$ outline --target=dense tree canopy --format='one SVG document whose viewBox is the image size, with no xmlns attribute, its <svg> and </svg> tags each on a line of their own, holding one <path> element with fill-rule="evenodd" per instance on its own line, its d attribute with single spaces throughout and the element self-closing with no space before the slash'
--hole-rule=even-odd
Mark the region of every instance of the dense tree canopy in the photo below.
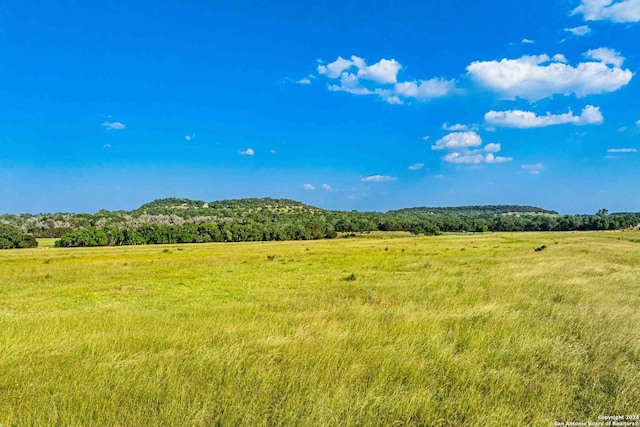
<svg viewBox="0 0 640 427">
<path fill-rule="evenodd" d="M 32 235 L 25 233 L 18 228 L 7 224 L 0 224 L 0 249 L 27 248 L 37 247 L 37 241 Z"/>
<path fill-rule="evenodd" d="M 634 213 L 610 214 L 605 208 L 592 215 L 560 215 L 553 211 L 529 206 L 517 206 L 507 205 L 442 208 L 420 207 L 386 212 L 328 211 L 287 199 L 245 199 L 208 202 L 176 198 L 156 200 L 132 211 L 100 211 L 94 214 L 70 214 L 6 215 L 0 216 L 0 222 L 11 225 L 39 237 L 59 237 L 58 245 L 63 247 L 173 243 L 222 242 L 285 240 L 304 240 L 334 238 L 340 233 L 352 233 L 372 231 L 404 231 L 416 234 L 436 235 L 444 232 L 537 231 L 608 230 L 636 227 L 640 222 L 640 217 Z"/>
</svg>

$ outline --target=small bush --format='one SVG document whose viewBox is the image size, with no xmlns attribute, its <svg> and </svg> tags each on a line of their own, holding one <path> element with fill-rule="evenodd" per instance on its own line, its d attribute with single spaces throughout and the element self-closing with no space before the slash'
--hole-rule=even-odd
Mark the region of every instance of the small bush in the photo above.
<svg viewBox="0 0 640 427">
<path fill-rule="evenodd" d="M 354 273 L 352 273 L 352 274 L 344 278 L 344 280 L 349 282 L 357 280 L 356 279 L 356 277 Z"/>
<path fill-rule="evenodd" d="M 542 246 L 535 248 L 536 253 L 537 252 L 542 251 L 545 249 L 546 249 L 546 245 L 542 245 Z"/>
</svg>

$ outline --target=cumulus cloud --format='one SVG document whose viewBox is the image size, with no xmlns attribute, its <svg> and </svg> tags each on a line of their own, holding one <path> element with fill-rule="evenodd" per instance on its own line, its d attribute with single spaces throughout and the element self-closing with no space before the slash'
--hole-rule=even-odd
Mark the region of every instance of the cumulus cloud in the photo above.
<svg viewBox="0 0 640 427">
<path fill-rule="evenodd" d="M 637 149 L 633 148 L 614 148 L 606 150 L 609 153 L 637 153 L 638 151 Z"/>
<path fill-rule="evenodd" d="M 608 20 L 617 23 L 631 23 L 640 22 L 640 0 L 623 0 L 619 1 L 607 0 L 581 0 L 581 4 L 572 11 L 570 15 L 582 14 L 586 21 L 591 21 Z"/>
<path fill-rule="evenodd" d="M 603 47 L 601 48 L 593 49 L 586 52 L 585 55 L 588 58 L 603 62 L 603 63 L 612 65 L 615 67 L 621 67 L 624 62 L 625 58 L 620 55 L 620 53 L 612 49 Z"/>
<path fill-rule="evenodd" d="M 630 82 L 634 74 L 628 69 L 623 69 L 610 62 L 612 58 L 603 59 L 602 52 L 596 54 L 598 58 L 592 57 L 594 51 L 590 51 L 593 61 L 583 62 L 574 66 L 567 64 L 565 56 L 557 55 L 552 58 L 545 54 L 536 56 L 525 56 L 515 59 L 503 59 L 499 61 L 475 61 L 467 67 L 468 75 L 479 84 L 497 93 L 506 99 L 521 98 L 534 101 L 558 94 L 567 95 L 574 94 L 579 97 L 616 91 Z"/>
<path fill-rule="evenodd" d="M 119 122 L 104 122 L 100 125 L 103 127 L 107 130 L 122 130 L 126 129 L 126 127 L 123 123 Z"/>
<path fill-rule="evenodd" d="M 308 184 L 303 184 L 303 188 L 306 190 L 312 191 L 316 189 L 315 186 L 312 185 L 307 183 Z"/>
<path fill-rule="evenodd" d="M 543 169 L 544 171 L 545 167 L 542 163 L 538 163 L 534 164 L 522 165 L 521 168 L 531 174 L 536 175 L 540 174 Z"/>
<path fill-rule="evenodd" d="M 474 147 L 480 146 L 482 144 L 482 140 L 476 132 L 470 131 L 466 132 L 459 132 L 451 133 L 438 140 L 432 147 L 433 150 L 456 149 Z"/>
<path fill-rule="evenodd" d="M 408 167 L 408 170 L 413 171 L 415 171 L 423 169 L 424 165 L 424 163 L 414 163 Z"/>
<path fill-rule="evenodd" d="M 370 176 L 362 178 L 362 182 L 390 182 L 395 181 L 398 179 L 395 177 L 383 175 L 372 175 L 374 176 Z"/>
<path fill-rule="evenodd" d="M 564 31 L 570 33 L 575 36 L 580 37 L 584 36 L 590 33 L 591 32 L 591 28 L 587 25 L 583 25 L 583 26 L 574 27 L 570 28 L 565 28 Z"/>
<path fill-rule="evenodd" d="M 401 104 L 407 99 L 414 99 L 420 101 L 427 101 L 434 98 L 446 96 L 456 91 L 455 80 L 449 80 L 437 78 L 422 80 L 398 81 L 398 75 L 404 66 L 394 59 L 383 59 L 372 65 L 367 65 L 365 59 L 354 55 L 349 60 L 339 57 L 335 61 L 325 65 L 321 63 L 317 68 L 319 74 L 339 82 L 329 85 L 329 91 L 345 92 L 355 95 L 376 95 L 390 104 Z"/>
<path fill-rule="evenodd" d="M 490 143 L 482 148 L 470 149 L 473 147 L 480 147 L 483 143 L 481 137 L 475 132 L 472 131 L 468 132 L 458 132 L 449 134 L 439 140 L 432 146 L 432 150 L 451 150 L 451 152 L 442 157 L 442 160 L 448 163 L 459 164 L 480 164 L 484 163 L 488 164 L 503 163 L 514 160 L 510 157 L 495 156 L 501 149 L 501 144 L 495 143 Z"/>
<path fill-rule="evenodd" d="M 327 191 L 333 191 L 332 187 L 328 184 L 325 183 L 321 185 L 321 188 Z"/>
<path fill-rule="evenodd" d="M 570 109 L 568 113 L 554 115 L 548 112 L 543 116 L 539 116 L 532 112 L 519 110 L 501 111 L 490 111 L 485 114 L 485 121 L 490 124 L 496 126 L 525 129 L 526 128 L 537 128 L 555 125 L 568 124 L 580 125 L 599 124 L 603 123 L 604 119 L 598 107 L 587 105 L 579 116 L 574 115 Z"/>
<path fill-rule="evenodd" d="M 249 148 L 243 151 L 240 151 L 240 154 L 243 155 L 253 156 L 255 153 L 255 151 L 251 148 Z"/>
</svg>

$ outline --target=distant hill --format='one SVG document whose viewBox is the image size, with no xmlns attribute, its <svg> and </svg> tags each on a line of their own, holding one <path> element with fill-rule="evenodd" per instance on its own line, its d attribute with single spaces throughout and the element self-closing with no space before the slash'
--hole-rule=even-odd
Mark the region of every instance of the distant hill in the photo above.
<svg viewBox="0 0 640 427">
<path fill-rule="evenodd" d="M 165 198 L 163 199 L 158 199 L 140 206 L 135 212 L 152 214 L 174 212 L 179 215 L 185 210 L 198 211 L 204 214 L 211 214 L 217 211 L 254 212 L 258 211 L 281 212 L 287 212 L 311 210 L 316 211 L 322 211 L 322 209 L 308 205 L 294 200 L 288 199 L 258 198 L 247 198 L 205 202 L 201 200 L 196 200 L 180 198 Z"/>
<path fill-rule="evenodd" d="M 482 205 L 480 206 L 439 207 L 416 207 L 390 211 L 387 213 L 411 215 L 420 214 L 436 214 L 475 215 L 486 213 L 498 215 L 509 214 L 543 214 L 558 215 L 558 212 L 537 207 L 531 206 L 509 205 Z"/>
</svg>

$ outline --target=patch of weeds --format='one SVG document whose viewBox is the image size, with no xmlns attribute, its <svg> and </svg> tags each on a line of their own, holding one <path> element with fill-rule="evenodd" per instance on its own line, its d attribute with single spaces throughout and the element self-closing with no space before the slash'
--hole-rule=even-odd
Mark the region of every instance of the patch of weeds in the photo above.
<svg viewBox="0 0 640 427">
<path fill-rule="evenodd" d="M 401 251 L 401 253 L 404 253 L 406 249 L 404 248 L 402 248 Z"/>
<path fill-rule="evenodd" d="M 387 245 L 384 249 L 385 251 L 389 251 L 389 249 Z"/>
<path fill-rule="evenodd" d="M 267 255 L 267 259 L 270 261 L 273 261 L 275 259 L 275 255 Z"/>
<path fill-rule="evenodd" d="M 177 248 L 177 251 L 182 251 L 185 249 L 183 248 Z"/>
<path fill-rule="evenodd" d="M 542 250 L 546 249 L 546 245 L 543 245 L 541 246 L 534 249 L 536 252 L 544 251 Z"/>
<path fill-rule="evenodd" d="M 50 264 L 52 260 L 51 259 L 47 259 L 42 263 L 45 264 Z"/>
<path fill-rule="evenodd" d="M 343 279 L 344 281 L 351 282 L 356 280 L 356 275 L 353 273 Z"/>
</svg>

